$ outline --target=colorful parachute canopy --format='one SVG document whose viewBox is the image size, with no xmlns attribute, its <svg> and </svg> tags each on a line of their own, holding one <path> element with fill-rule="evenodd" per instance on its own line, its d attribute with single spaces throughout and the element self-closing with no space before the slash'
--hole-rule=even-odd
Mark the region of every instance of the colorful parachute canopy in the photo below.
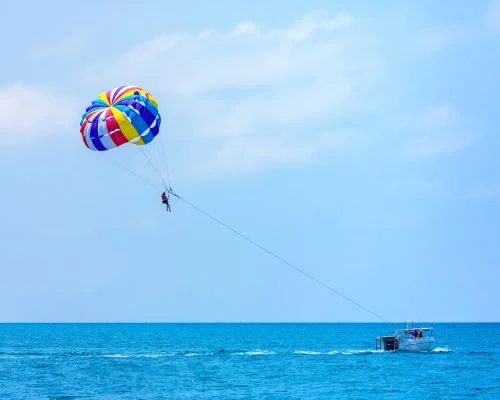
<svg viewBox="0 0 500 400">
<path fill-rule="evenodd" d="M 100 93 L 83 114 L 80 123 L 80 131 L 84 144 L 90 149 L 96 151 L 104 151 L 121 146 L 126 143 L 132 143 L 138 145 L 144 145 L 150 143 L 159 132 L 161 118 L 158 109 L 158 104 L 154 97 L 143 88 L 131 85 L 118 87 L 106 92 Z"/>
</svg>

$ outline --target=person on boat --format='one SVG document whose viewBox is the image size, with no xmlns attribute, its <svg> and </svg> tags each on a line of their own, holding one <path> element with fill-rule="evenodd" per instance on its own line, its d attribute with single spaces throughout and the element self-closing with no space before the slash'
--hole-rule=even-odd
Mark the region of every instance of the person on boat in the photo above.
<svg viewBox="0 0 500 400">
<path fill-rule="evenodd" d="M 164 191 L 161 196 L 162 200 L 162 203 L 166 205 L 166 210 L 170 212 L 171 211 L 168 199 L 168 197 Z"/>
</svg>

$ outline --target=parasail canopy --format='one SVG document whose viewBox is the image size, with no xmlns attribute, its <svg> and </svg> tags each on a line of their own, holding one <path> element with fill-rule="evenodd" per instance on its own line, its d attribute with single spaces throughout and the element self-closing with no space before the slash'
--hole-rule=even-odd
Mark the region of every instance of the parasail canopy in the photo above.
<svg viewBox="0 0 500 400">
<path fill-rule="evenodd" d="M 130 143 L 137 145 L 145 145 L 151 142 L 158 135 L 161 122 L 157 101 L 148 91 L 138 86 L 127 85 L 118 87 L 98 95 L 86 109 L 82 116 L 80 123 L 80 132 L 85 146 L 94 151 L 106 151 Z"/>
</svg>

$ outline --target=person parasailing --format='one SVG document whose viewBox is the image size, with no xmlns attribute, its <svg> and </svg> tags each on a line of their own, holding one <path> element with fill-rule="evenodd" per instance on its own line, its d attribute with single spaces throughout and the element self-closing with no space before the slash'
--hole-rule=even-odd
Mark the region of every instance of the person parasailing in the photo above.
<svg viewBox="0 0 500 400">
<path fill-rule="evenodd" d="M 164 191 L 161 196 L 162 200 L 162 203 L 166 205 L 166 211 L 171 212 L 171 208 L 170 207 L 168 198 L 169 198 L 166 194 L 166 192 Z"/>
</svg>

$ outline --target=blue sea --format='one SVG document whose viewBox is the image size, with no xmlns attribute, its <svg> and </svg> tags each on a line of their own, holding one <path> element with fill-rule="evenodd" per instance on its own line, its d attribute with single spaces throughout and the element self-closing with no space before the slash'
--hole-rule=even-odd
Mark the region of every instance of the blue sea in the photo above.
<svg viewBox="0 0 500 400">
<path fill-rule="evenodd" d="M 375 338 L 401 328 L 400 324 L 354 323 L 255 323 L 111 324 L 0 324 L 0 399 L 292 399 L 500 399 L 500 323 L 444 323 L 432 324 L 437 341 L 435 350 L 428 353 L 385 352 L 375 350 Z"/>
</svg>

